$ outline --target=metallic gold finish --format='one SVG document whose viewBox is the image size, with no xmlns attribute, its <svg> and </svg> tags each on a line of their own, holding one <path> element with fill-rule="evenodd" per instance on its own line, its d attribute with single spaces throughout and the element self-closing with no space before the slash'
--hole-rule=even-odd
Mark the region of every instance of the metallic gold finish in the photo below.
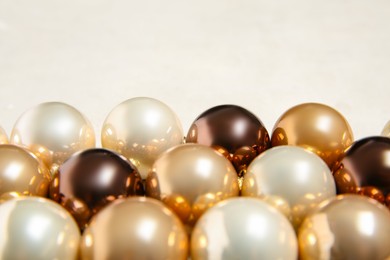
<svg viewBox="0 0 390 260">
<path fill-rule="evenodd" d="M 255 159 L 249 166 L 243 181 L 242 196 L 249 196 L 260 197 L 272 195 L 280 197 L 286 201 L 290 208 L 293 226 L 297 229 L 304 219 L 318 203 L 336 195 L 336 187 L 331 173 L 324 161 L 316 155 L 302 148 L 294 146 L 280 146 L 269 149 Z"/>
<path fill-rule="evenodd" d="M 390 121 L 388 121 L 386 125 L 384 127 L 381 134 L 383 136 L 390 137 Z"/>
<path fill-rule="evenodd" d="M 340 162 L 339 168 L 334 171 L 334 176 L 338 193 L 356 193 L 370 197 L 390 207 L 390 138 L 379 136 L 375 136 L 373 137 L 368 137 L 355 142 L 346 152 L 345 155 Z"/>
<path fill-rule="evenodd" d="M 7 192 L 17 192 L 26 195 L 33 195 L 46 197 L 48 194 L 50 179 L 50 175 L 48 170 L 44 164 L 33 154 L 25 149 L 14 145 L 6 144 L 0 146 L 0 195 Z"/>
<path fill-rule="evenodd" d="M 78 223 L 80 228 L 84 229 L 90 218 L 102 208 L 116 199 L 134 195 L 144 195 L 144 190 L 142 180 L 136 168 L 125 158 L 111 151 L 103 149 L 91 149 L 75 154 L 60 166 L 51 184 L 50 195 L 52 199 L 57 201 L 71 213 Z"/>
<path fill-rule="evenodd" d="M 175 113 L 165 104 L 155 99 L 143 97 L 139 97 L 127 100 L 115 107 L 106 118 L 102 128 L 101 141 L 103 147 L 113 150 L 123 155 L 131 161 L 138 169 L 143 179 L 145 179 L 153 164 L 157 157 L 166 150 L 176 145 L 183 143 L 183 132 L 181 124 Z"/>
<path fill-rule="evenodd" d="M 153 166 L 153 170 L 149 174 L 146 180 L 146 194 L 151 197 L 161 200 L 175 212 L 185 224 L 192 226 L 203 213 L 218 202 L 229 197 L 238 196 L 239 192 L 237 177 L 235 170 L 231 163 L 219 153 L 213 149 L 209 147 L 197 144 L 184 144 L 175 147 L 162 154 L 156 161 Z"/>
<path fill-rule="evenodd" d="M 95 147 L 95 137 L 93 128 L 89 121 L 77 110 L 73 107 L 64 103 L 56 102 L 46 102 L 32 108 L 20 116 L 13 128 L 10 139 L 12 143 L 26 147 L 44 161 L 46 165 L 50 168 L 54 165 L 60 165 L 75 152 L 89 148 Z"/>
<path fill-rule="evenodd" d="M 233 105 L 222 105 L 211 108 L 200 115 L 193 123 L 188 132 L 186 140 L 187 143 L 197 143 L 213 147 L 232 162 L 239 176 L 243 176 L 248 165 L 255 157 L 269 147 L 269 136 L 267 130 L 259 119 L 249 111 L 241 107 Z"/>
<path fill-rule="evenodd" d="M 191 238 L 191 255 L 193 260 L 199 260 L 208 259 L 212 260 L 235 259 L 286 259 L 297 260 L 297 241 L 295 233 L 289 221 L 278 211 L 261 200 L 253 198 L 232 198 L 219 203 L 214 207 L 208 210 L 199 220 L 195 226 Z"/>
<path fill-rule="evenodd" d="M 380 260 L 390 258 L 390 212 L 380 204 L 374 200 L 362 196 L 354 195 L 340 195 L 321 204 L 316 212 L 307 218 L 303 223 L 299 231 L 299 243 L 300 259 L 304 260 L 331 259 Z"/>
<path fill-rule="evenodd" d="M 151 198 L 133 197 L 132 198 L 117 200 L 105 208 L 98 214 L 93 219 L 90 225 L 85 231 L 83 235 L 80 248 L 82 260 L 93 259 L 97 260 L 104 259 L 174 259 L 183 260 L 187 259 L 188 249 L 188 238 L 185 230 L 182 224 L 175 214 L 173 213 L 160 202 Z"/>
<path fill-rule="evenodd" d="M 66 210 L 56 203 L 44 198 L 32 197 L 24 197 L 7 201 L 0 205 L 0 259 L 77 259 L 80 236 L 79 230 L 74 220 Z"/>
<path fill-rule="evenodd" d="M 271 140 L 272 146 L 289 145 L 293 145 L 300 146 L 320 156 L 328 165 L 332 169 L 337 163 L 339 159 L 343 154 L 346 148 L 350 146 L 354 140 L 352 131 L 346 119 L 336 110 L 326 105 L 315 103 L 305 103 L 289 109 L 279 118 L 275 124 Z"/>
<path fill-rule="evenodd" d="M 3 144 L 7 144 L 8 142 L 8 138 L 3 128 L 1 126 L 0 128 L 0 145 Z"/>
</svg>

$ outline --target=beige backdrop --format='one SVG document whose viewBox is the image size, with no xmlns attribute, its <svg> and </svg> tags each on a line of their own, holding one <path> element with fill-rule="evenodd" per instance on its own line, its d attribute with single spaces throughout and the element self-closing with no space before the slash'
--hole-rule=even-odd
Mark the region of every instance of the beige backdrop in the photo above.
<svg viewBox="0 0 390 260">
<path fill-rule="evenodd" d="M 238 104 L 252 111 L 262 120 L 270 132 L 278 117 L 289 107 L 302 102 L 313 101 L 325 103 L 338 109 L 349 121 L 357 138 L 380 133 L 384 125 L 390 118 L 390 2 L 386 0 L 365 1 L 361 0 L 298 1 L 232 0 L 161 1 L 155 0 L 130 1 L 76 0 L 69 1 L 51 0 L 0 0 L 0 124 L 10 133 L 12 126 L 19 115 L 28 108 L 40 102 L 56 100 L 66 102 L 78 108 L 91 120 L 98 132 L 105 117 L 114 106 L 125 99 L 137 96 L 149 96 L 162 100 L 173 108 L 181 119 L 186 132 L 193 119 L 204 110 L 215 105 L 226 103 Z"/>
</svg>

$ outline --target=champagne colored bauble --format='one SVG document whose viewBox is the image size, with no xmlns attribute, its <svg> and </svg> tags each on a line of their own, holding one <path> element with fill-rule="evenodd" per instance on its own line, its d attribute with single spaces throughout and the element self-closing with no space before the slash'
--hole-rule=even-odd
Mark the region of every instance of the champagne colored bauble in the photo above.
<svg viewBox="0 0 390 260">
<path fill-rule="evenodd" d="M 8 142 L 8 138 L 3 128 L 1 126 L 0 128 L 0 145 L 3 144 L 7 144 Z"/>
<path fill-rule="evenodd" d="M 387 205 L 390 210 L 390 138 L 379 136 L 372 137 L 369 137 L 356 141 L 347 151 L 345 155 L 341 160 L 339 168 L 334 172 L 334 176 L 338 193 L 356 193 L 370 197 L 377 200 L 382 203 Z"/>
<path fill-rule="evenodd" d="M 25 195 L 33 195 L 46 197 L 48 194 L 50 179 L 50 174 L 47 168 L 42 161 L 41 161 L 31 152 L 21 147 L 9 144 L 0 145 L 0 197 L 3 193 L 16 192 Z"/>
<path fill-rule="evenodd" d="M 214 207 L 207 211 L 199 220 L 195 226 L 191 238 L 191 255 L 193 260 L 204 260 L 208 259 L 213 260 L 238 259 L 289 259 L 293 260 L 297 259 L 297 241 L 295 233 L 289 221 L 279 212 L 275 209 L 259 199 L 251 198 L 232 198 L 219 203 Z"/>
<path fill-rule="evenodd" d="M 139 97 L 124 101 L 113 109 L 106 118 L 102 128 L 101 139 L 103 147 L 113 150 L 123 155 L 130 160 L 138 169 L 143 179 L 145 179 L 153 164 L 157 157 L 166 150 L 183 142 L 183 132 L 181 124 L 175 113 L 165 104 L 155 99 L 143 97 Z"/>
<path fill-rule="evenodd" d="M 75 152 L 89 148 L 95 147 L 95 136 L 93 128 L 89 121 L 75 108 L 67 104 L 59 102 L 42 103 L 28 110 L 20 116 L 13 128 L 10 139 L 12 143 L 26 147 L 44 161 L 49 168 L 55 168 L 60 165 Z"/>
<path fill-rule="evenodd" d="M 84 232 L 80 248 L 82 260 L 92 259 L 98 260 L 103 259 L 172 259 L 183 260 L 187 259 L 188 251 L 188 238 L 185 230 L 182 224 L 175 214 L 158 201 L 150 198 L 136 197 L 118 200 L 111 204 L 94 217 L 90 225 Z"/>
<path fill-rule="evenodd" d="M 329 200 L 320 205 L 315 213 L 305 219 L 299 231 L 299 242 L 301 260 L 334 259 L 375 260 L 390 259 L 390 212 L 383 206 L 376 201 L 363 196 L 353 195 L 339 195 L 338 197 Z"/>
<path fill-rule="evenodd" d="M 68 260 L 77 259 L 79 246 L 80 234 L 78 227 L 71 215 L 64 209 L 56 203 L 47 199 L 35 197 L 24 197 L 6 201 L 0 205 L 0 259 L 59 259 Z"/>
<path fill-rule="evenodd" d="M 262 197 L 265 195 L 274 195 L 282 197 L 290 205 L 293 226 L 297 229 L 303 220 L 317 204 L 327 199 L 336 195 L 336 189 L 332 174 L 326 164 L 316 155 L 299 147 L 293 146 L 281 146 L 269 149 L 259 156 L 249 165 L 248 170 L 244 178 L 242 193 L 243 196 L 255 196 Z"/>
<path fill-rule="evenodd" d="M 272 146 L 289 145 L 293 145 L 300 146 L 315 153 L 321 157 L 328 165 L 332 169 L 343 154 L 345 149 L 351 145 L 353 141 L 353 134 L 349 124 L 343 116 L 336 110 L 326 105 L 315 103 L 304 103 L 289 109 L 278 119 L 274 127 L 271 140 Z"/>
<path fill-rule="evenodd" d="M 108 204 L 117 199 L 133 195 L 144 195 L 144 190 L 141 178 L 136 168 L 125 158 L 111 151 L 104 149 L 90 149 L 79 153 L 75 154 L 64 163 L 59 168 L 53 179 L 50 191 L 50 197 L 57 201 L 71 213 L 78 223 L 81 229 L 83 229 L 91 217 Z"/>
<path fill-rule="evenodd" d="M 390 121 L 388 121 L 386 125 L 384 127 L 381 134 L 383 136 L 390 137 Z"/>
<path fill-rule="evenodd" d="M 184 144 L 175 147 L 167 151 L 159 157 L 153 165 L 153 169 L 146 180 L 146 194 L 154 198 L 161 200 L 177 214 L 185 224 L 192 226 L 201 215 L 209 208 L 218 202 L 229 197 L 238 196 L 239 192 L 237 176 L 234 168 L 230 162 L 218 152 L 209 147 L 197 144 Z"/>
<path fill-rule="evenodd" d="M 269 147 L 269 136 L 267 131 L 262 122 L 253 114 L 249 111 L 239 106 L 233 105 L 222 105 L 211 108 L 200 115 L 192 124 L 188 132 L 186 139 L 186 143 L 197 143 L 213 147 L 232 162 L 239 176 L 244 175 L 246 168 L 255 157 Z"/>
</svg>

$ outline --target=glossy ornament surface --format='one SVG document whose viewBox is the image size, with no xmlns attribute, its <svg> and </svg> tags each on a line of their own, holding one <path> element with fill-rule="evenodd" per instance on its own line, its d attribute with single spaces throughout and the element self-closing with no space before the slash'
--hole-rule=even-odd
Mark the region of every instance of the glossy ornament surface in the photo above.
<svg viewBox="0 0 390 260">
<path fill-rule="evenodd" d="M 11 200 L 17 198 L 23 197 L 26 196 L 19 192 L 13 191 L 11 192 L 6 192 L 1 194 L 0 197 L 0 206 L 3 202 L 4 204 L 6 201 Z"/>
<path fill-rule="evenodd" d="M 58 202 L 72 214 L 82 230 L 92 216 L 109 203 L 117 199 L 133 195 L 143 195 L 144 191 L 143 187 L 142 180 L 136 168 L 125 158 L 111 151 L 104 149 L 89 149 L 74 155 L 63 164 L 59 168 L 52 183 L 50 190 L 50 197 Z"/>
<path fill-rule="evenodd" d="M 3 193 L 12 192 L 17 192 L 24 195 L 33 195 L 46 197 L 48 195 L 50 180 L 50 174 L 46 166 L 33 154 L 29 151 L 21 147 L 9 144 L 0 145 L 0 197 Z"/>
<path fill-rule="evenodd" d="M 384 127 L 381 134 L 383 136 L 390 137 L 390 121 L 388 121 L 386 125 Z"/>
<path fill-rule="evenodd" d="M 356 193 L 370 197 L 377 200 L 382 203 L 387 205 L 390 210 L 390 138 L 378 136 L 368 137 L 357 141 L 349 148 L 341 161 L 338 169 L 334 172 L 334 176 L 338 193 Z"/>
<path fill-rule="evenodd" d="M 247 110 L 239 106 L 233 105 L 222 105 L 211 108 L 200 115 L 192 124 L 188 132 L 186 139 L 186 143 L 197 143 L 213 147 L 232 162 L 239 176 L 244 175 L 246 168 L 255 157 L 269 147 L 269 136 L 267 131 L 262 122 L 253 114 Z"/>
<path fill-rule="evenodd" d="M 35 197 L 24 197 L 6 201 L 0 205 L 0 259 L 77 259 L 80 236 L 79 230 L 74 220 L 68 212 L 56 203 L 47 199 Z"/>
<path fill-rule="evenodd" d="M 291 145 L 300 146 L 310 151 L 315 153 L 323 159 L 328 165 L 332 169 L 343 154 L 345 149 L 351 145 L 354 139 L 352 131 L 349 124 L 343 116 L 336 110 L 326 105 L 315 103 L 304 103 L 291 108 L 284 113 L 276 122 L 273 131 L 271 141 L 273 147 L 283 145 Z"/>
<path fill-rule="evenodd" d="M 354 195 L 341 195 L 336 198 L 332 199 L 321 204 L 317 211 L 306 219 L 303 223 L 299 231 L 299 241 L 300 255 L 302 260 L 329 259 L 349 259 L 360 260 L 370 259 L 374 260 L 386 259 L 390 259 L 390 212 L 383 206 L 374 200 L 362 196 Z"/>
<path fill-rule="evenodd" d="M 336 195 L 336 189 L 332 174 L 326 164 L 316 155 L 299 147 L 293 146 L 281 146 L 269 149 L 255 159 L 249 166 L 243 182 L 242 196 L 250 196 L 261 197 L 270 195 L 279 196 L 285 200 L 290 206 L 293 226 L 297 229 L 303 220 L 317 204 L 327 199 Z"/>
<path fill-rule="evenodd" d="M 131 161 L 138 169 L 143 179 L 145 179 L 154 162 L 161 153 L 174 146 L 183 143 L 183 132 L 181 124 L 175 113 L 165 104 L 155 99 L 143 97 L 139 97 L 124 101 L 113 109 L 106 118 L 102 128 L 101 140 L 103 147 L 113 150 L 123 155 Z"/>
<path fill-rule="evenodd" d="M 82 238 L 81 247 L 81 259 L 85 260 L 88 259 L 157 259 L 187 259 L 188 249 L 188 238 L 185 230 L 182 224 L 175 214 L 158 201 L 150 198 L 138 197 L 130 198 L 118 200 L 111 204 L 94 217 L 90 225 L 85 231 Z"/>
<path fill-rule="evenodd" d="M 191 255 L 193 260 L 208 259 L 212 260 L 235 259 L 289 259 L 293 260 L 297 259 L 297 241 L 295 233 L 289 221 L 280 213 L 275 209 L 259 199 L 253 198 L 232 198 L 219 203 L 214 207 L 208 210 L 199 220 L 195 226 L 191 238 Z"/>
<path fill-rule="evenodd" d="M 290 221 L 292 221 L 292 215 L 290 205 L 287 201 L 287 200 L 279 196 L 273 195 L 266 195 L 259 197 L 262 201 L 273 207 L 279 211 L 281 213 Z"/>
<path fill-rule="evenodd" d="M 93 128 L 89 121 L 75 108 L 67 104 L 59 102 L 42 103 L 28 110 L 21 115 L 14 126 L 10 137 L 11 143 L 26 147 L 44 161 L 49 168 L 58 166 L 61 164 L 74 153 L 81 150 L 94 147 L 95 145 L 95 136 Z"/>
<path fill-rule="evenodd" d="M 219 153 L 213 149 L 209 147 L 197 144 L 184 144 L 175 147 L 167 151 L 159 157 L 153 165 L 153 169 L 146 179 L 146 195 L 161 200 L 179 216 L 182 221 L 190 226 L 194 224 L 199 217 L 208 209 L 220 201 L 229 197 L 238 196 L 239 192 L 237 177 L 235 170 L 231 163 Z"/>
<path fill-rule="evenodd" d="M 1 126 L 0 128 L 0 145 L 3 144 L 7 144 L 8 142 L 8 138 L 3 128 Z"/>
</svg>

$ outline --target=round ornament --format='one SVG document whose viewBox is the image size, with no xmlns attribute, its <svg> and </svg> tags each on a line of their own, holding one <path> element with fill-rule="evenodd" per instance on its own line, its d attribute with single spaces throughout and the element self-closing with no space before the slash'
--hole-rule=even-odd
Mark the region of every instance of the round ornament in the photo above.
<svg viewBox="0 0 390 260">
<path fill-rule="evenodd" d="M 59 167 L 59 168 L 53 179 L 50 190 L 50 196 L 53 200 L 57 201 L 71 213 L 78 223 L 81 229 L 83 229 L 91 217 L 108 204 L 116 199 L 134 195 L 143 195 L 144 191 L 143 187 L 142 180 L 136 168 L 125 158 L 111 151 L 104 149 L 91 149 L 75 154 Z"/>
<path fill-rule="evenodd" d="M 249 196 L 262 197 L 271 195 L 278 196 L 284 199 L 290 207 L 293 226 L 297 229 L 303 220 L 317 204 L 327 199 L 336 195 L 336 189 L 332 174 L 326 164 L 316 155 L 299 147 L 293 146 L 281 146 L 269 149 L 259 156 L 249 165 L 248 170 L 244 178 L 242 193 L 243 196 Z"/>
<path fill-rule="evenodd" d="M 145 179 L 153 164 L 157 157 L 166 150 L 183 142 L 183 132 L 181 124 L 175 113 L 165 104 L 155 99 L 143 97 L 128 99 L 115 107 L 109 114 L 105 120 L 102 129 L 101 139 L 103 147 L 113 150 L 121 154 L 130 160 L 139 170 L 142 178 Z"/>
<path fill-rule="evenodd" d="M 239 192 L 237 176 L 234 168 L 228 160 L 212 148 L 197 144 L 184 144 L 175 147 L 167 151 L 158 158 L 153 166 L 152 172 L 150 172 L 146 180 L 146 194 L 151 197 L 158 199 L 162 201 L 177 214 L 184 223 L 192 226 L 203 213 L 218 202 L 229 197 L 238 196 Z"/>
<path fill-rule="evenodd" d="M 357 141 L 346 151 L 345 155 L 340 162 L 339 168 L 334 171 L 334 176 L 338 193 L 356 193 L 370 197 L 377 200 L 382 203 L 387 205 L 390 210 L 390 138 L 379 136 L 372 137 L 368 137 Z"/>
<path fill-rule="evenodd" d="M 340 195 L 321 204 L 315 212 L 305 220 L 300 228 L 298 238 L 299 236 L 300 259 L 304 260 L 308 259 L 354 259 L 358 260 L 373 259 L 389 259 L 390 255 L 390 249 L 389 245 L 390 237 L 390 212 L 383 206 L 376 201 L 363 196 L 353 195 Z"/>
<path fill-rule="evenodd" d="M 269 147 L 269 136 L 267 131 L 263 124 L 254 114 L 242 107 L 234 105 L 221 105 L 209 109 L 200 115 L 192 124 L 188 132 L 186 139 L 186 143 L 198 143 L 212 147 L 221 153 L 232 162 L 237 172 L 240 177 L 244 175 L 246 168 L 254 158 Z"/>
<path fill-rule="evenodd" d="M 289 221 L 280 213 L 275 209 L 259 199 L 251 198 L 232 198 L 219 203 L 214 207 L 207 211 L 199 220 L 195 226 L 191 238 L 191 255 L 193 260 L 208 259 L 288 259 L 294 260 L 297 259 L 297 241 L 295 233 Z"/>
<path fill-rule="evenodd" d="M 11 143 L 26 147 L 44 161 L 47 166 L 54 169 L 60 165 L 75 152 L 89 148 L 95 147 L 95 136 L 93 128 L 89 121 L 75 108 L 67 104 L 59 102 L 42 103 L 28 110 L 21 115 L 14 126 L 10 137 Z"/>
<path fill-rule="evenodd" d="M 0 205 L 0 259 L 77 259 L 79 246 L 80 234 L 78 227 L 71 215 L 58 204 L 45 198 L 31 197 L 23 197 L 6 201 Z"/>
<path fill-rule="evenodd" d="M 345 149 L 351 145 L 353 141 L 353 134 L 349 124 L 343 116 L 336 110 L 326 105 L 315 103 L 304 103 L 291 108 L 284 113 L 276 122 L 273 131 L 271 140 L 272 146 L 289 145 L 299 146 L 315 153 L 323 159 L 331 169 L 336 165 L 339 159 L 343 154 Z"/>
<path fill-rule="evenodd" d="M 9 144 L 0 145 L 0 196 L 5 193 L 14 192 L 19 193 L 22 195 L 32 195 L 45 197 L 48 195 L 50 180 L 50 173 L 46 166 L 33 154 L 29 151 L 21 147 Z"/>
<path fill-rule="evenodd" d="M 173 213 L 160 202 L 154 199 L 139 197 L 134 197 L 130 198 L 118 200 L 111 204 L 94 217 L 90 225 L 85 231 L 83 235 L 80 248 L 82 260 L 93 259 L 174 259 L 183 260 L 187 259 L 188 251 L 188 238 L 185 230 L 182 224 L 175 214 Z"/>
</svg>

